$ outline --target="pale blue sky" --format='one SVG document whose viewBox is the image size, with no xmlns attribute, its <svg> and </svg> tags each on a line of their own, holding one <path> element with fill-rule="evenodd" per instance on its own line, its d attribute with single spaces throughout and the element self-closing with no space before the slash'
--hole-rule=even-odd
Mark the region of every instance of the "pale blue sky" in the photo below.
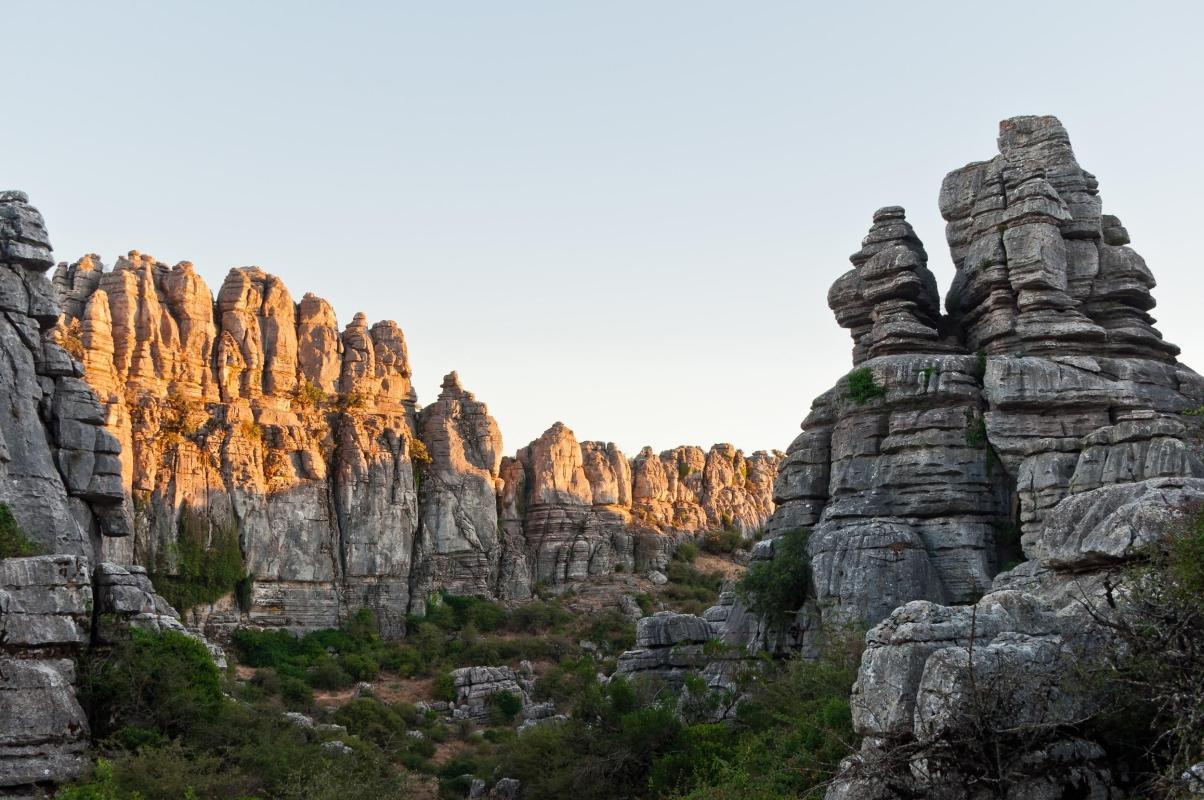
<svg viewBox="0 0 1204 800">
<path fill-rule="evenodd" d="M 215 290 L 230 266 L 256 264 L 283 277 L 297 300 L 308 290 L 330 299 L 344 325 L 356 311 L 397 320 L 407 334 L 421 403 L 434 400 L 442 374 L 454 368 L 500 420 L 508 451 L 522 446 L 559 418 L 583 437 L 614 440 L 625 450 L 731 440 L 743 449 L 786 447 L 815 396 L 848 369 L 850 344 L 824 299 L 880 206 L 901 203 L 924 240 L 943 292 L 952 273 L 935 199 L 946 171 L 993 154 L 998 119 L 1021 113 L 1053 113 L 1067 124 L 1082 164 L 1100 178 L 1105 211 L 1119 214 L 1157 277 L 1160 327 L 1196 367 L 1204 363 L 1199 250 L 1204 3 L 892 3 L 682 2 L 232 3 L 4 2 L 2 188 L 24 188 L 45 215 L 59 259 L 139 249 L 169 263 L 191 259 Z"/>
</svg>

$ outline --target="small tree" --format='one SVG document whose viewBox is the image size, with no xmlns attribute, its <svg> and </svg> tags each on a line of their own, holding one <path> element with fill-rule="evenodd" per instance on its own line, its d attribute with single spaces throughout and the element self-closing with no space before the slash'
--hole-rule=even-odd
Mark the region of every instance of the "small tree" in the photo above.
<svg viewBox="0 0 1204 800">
<path fill-rule="evenodd" d="M 736 585 L 736 593 L 749 609 L 772 626 L 783 627 L 805 603 L 810 589 L 810 562 L 808 553 L 809 529 L 799 528 L 784 533 L 775 539 L 772 559 L 753 563 Z"/>
</svg>

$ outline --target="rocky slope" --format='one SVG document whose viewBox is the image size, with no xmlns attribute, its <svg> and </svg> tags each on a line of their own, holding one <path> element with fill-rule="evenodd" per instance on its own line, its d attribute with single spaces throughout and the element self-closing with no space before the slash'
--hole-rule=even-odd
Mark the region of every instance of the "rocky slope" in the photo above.
<svg viewBox="0 0 1204 800">
<path fill-rule="evenodd" d="M 84 377 L 102 402 L 104 427 L 122 445 L 121 486 L 134 502 L 133 534 L 120 559 L 145 565 L 164 580 L 189 568 L 181 559 L 181 540 L 197 518 L 208 530 L 236 534 L 250 583 L 237 604 L 233 596 L 193 613 L 214 630 L 242 622 L 295 627 L 330 627 L 356 608 L 370 606 L 392 631 L 400 632 L 405 612 L 420 612 L 435 589 L 521 601 L 541 582 L 557 586 L 622 569 L 635 570 L 663 564 L 683 535 L 734 526 L 751 534 L 769 518 L 777 454 L 745 455 L 729 445 L 679 448 L 657 456 L 647 449 L 630 461 L 611 444 L 580 442 L 559 422 L 513 458 L 503 458 L 501 432 L 486 407 L 449 374 L 436 401 L 419 411 L 404 336 L 396 324 L 357 317 L 340 332 L 329 303 L 309 294 L 298 303 L 278 278 L 252 266 L 231 270 L 215 298 L 187 261 L 170 267 L 133 251 L 107 271 L 94 254 L 58 267 L 53 280 L 64 314 L 55 336 L 80 355 Z"/>
<path fill-rule="evenodd" d="M 1154 279 L 1117 219 L 1102 213 L 1096 179 L 1077 164 L 1065 129 L 1053 117 L 1019 117 L 1000 124 L 999 155 L 952 172 L 942 184 L 940 203 L 956 274 L 942 313 L 925 252 L 899 207 L 879 209 L 850 270 L 837 280 L 827 298 L 840 324 L 852 333 L 854 370 L 816 400 L 778 473 L 770 535 L 753 556 L 772 559 L 775 536 L 800 525 L 813 528 L 808 546 L 814 594 L 785 635 L 770 635 L 737 604 L 716 613 L 718 633 L 729 642 L 814 652 L 824 631 L 852 623 L 871 627 L 853 700 L 855 726 L 864 739 L 863 751 L 828 793 L 828 798 L 974 797 L 973 764 L 958 756 L 954 743 L 979 735 L 969 728 L 988 682 L 1007 700 L 992 711 L 992 726 L 1042 732 L 1041 744 L 995 755 L 1023 778 L 1009 797 L 1108 797 L 1109 774 L 1098 744 L 1055 732 L 1091 713 L 1073 687 L 1076 660 L 1096 658 L 1103 644 L 1088 609 L 1096 598 L 1098 570 L 1122 562 L 1166 529 L 1182 506 L 1204 500 L 1204 467 L 1200 446 L 1204 379 L 1175 359 L 1178 349 L 1161 338 L 1150 315 Z"/>
</svg>

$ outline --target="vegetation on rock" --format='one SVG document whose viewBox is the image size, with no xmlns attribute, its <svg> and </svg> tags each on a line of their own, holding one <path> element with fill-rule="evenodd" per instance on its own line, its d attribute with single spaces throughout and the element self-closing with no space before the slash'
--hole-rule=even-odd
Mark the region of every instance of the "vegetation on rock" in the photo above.
<svg viewBox="0 0 1204 800">
<path fill-rule="evenodd" d="M 7 504 L 0 503 L 0 558 L 28 557 L 38 554 L 39 549 L 21 530 Z"/>
<path fill-rule="evenodd" d="M 249 598 L 250 586 L 245 574 L 245 565 L 234 521 L 215 522 L 203 510 L 194 510 L 185 503 L 179 510 L 174 554 L 160 553 L 151 577 L 158 591 L 175 609 L 182 610 L 213 602 L 233 592 L 243 598 Z"/>
<path fill-rule="evenodd" d="M 773 625 L 783 626 L 806 601 L 810 585 L 810 561 L 807 549 L 810 533 L 805 527 L 784 532 L 773 541 L 773 559 L 753 563 L 735 587 L 737 594 L 751 611 Z"/>
<path fill-rule="evenodd" d="M 848 376 L 848 397 L 858 405 L 862 405 L 872 400 L 886 395 L 886 389 L 876 383 L 872 372 L 867 366 L 853 370 Z"/>
</svg>

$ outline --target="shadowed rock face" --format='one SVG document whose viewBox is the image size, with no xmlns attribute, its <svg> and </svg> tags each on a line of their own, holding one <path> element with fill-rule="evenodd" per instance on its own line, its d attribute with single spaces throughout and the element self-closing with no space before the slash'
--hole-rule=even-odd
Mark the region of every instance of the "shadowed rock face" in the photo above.
<svg viewBox="0 0 1204 800">
<path fill-rule="evenodd" d="M 105 412 L 82 377 L 83 371 L 59 342 L 54 326 L 59 311 L 54 288 L 44 274 L 53 264 L 47 233 L 40 213 L 29 204 L 24 192 L 0 192 L 0 353 L 4 354 L 0 375 L 0 502 L 9 505 L 18 524 L 46 551 L 89 556 L 105 537 L 126 537 L 131 531 L 128 510 L 123 504 L 119 442 L 104 428 Z"/>
<path fill-rule="evenodd" d="M 187 261 L 170 268 L 147 255 L 131 252 L 107 272 L 96 255 L 58 266 L 54 284 L 64 311 L 55 335 L 75 339 L 84 377 L 101 401 L 89 413 L 113 443 L 108 490 L 134 500 L 134 536 L 108 553 L 166 575 L 175 573 L 181 527 L 198 516 L 210 530 L 236 530 L 253 586 L 244 609 L 230 598 L 190 612 L 193 621 L 217 629 L 245 622 L 301 628 L 333 626 L 354 608 L 373 607 L 389 631 L 400 632 L 406 611 L 421 613 L 430 594 L 440 590 L 512 600 L 527 599 L 537 580 L 558 585 L 611 573 L 615 567 L 662 566 L 684 535 L 725 527 L 758 530 L 772 512 L 771 489 L 778 456 L 759 452 L 747 458 L 733 447 L 686 448 L 629 461 L 613 444 L 580 443 L 560 424 L 513 459 L 502 460 L 502 435 L 485 405 L 464 389 L 455 373 L 446 376 L 439 399 L 418 413 L 404 335 L 394 322 L 371 323 L 360 313 L 340 332 L 331 305 L 309 293 L 297 303 L 280 279 L 254 266 L 231 270 L 215 297 Z"/>
</svg>

